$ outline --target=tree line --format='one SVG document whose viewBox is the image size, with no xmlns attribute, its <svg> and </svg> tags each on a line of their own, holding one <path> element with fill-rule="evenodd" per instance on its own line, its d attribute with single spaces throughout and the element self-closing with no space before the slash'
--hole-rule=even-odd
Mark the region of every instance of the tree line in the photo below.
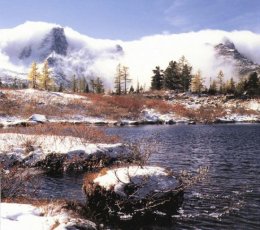
<svg viewBox="0 0 260 230">
<path fill-rule="evenodd" d="M 225 81 L 224 73 L 221 69 L 214 80 L 210 79 L 210 84 L 208 88 L 205 86 L 204 81 L 205 80 L 202 76 L 200 69 L 194 74 L 191 73 L 193 68 L 189 63 L 183 55 L 178 62 L 174 61 L 170 61 L 169 64 L 165 70 L 161 70 L 160 66 L 156 66 L 154 70 L 152 70 L 153 74 L 151 81 L 151 90 L 174 90 L 178 92 L 190 92 L 199 94 L 203 93 L 212 95 L 219 94 L 233 94 L 237 96 L 240 96 L 244 94 L 251 96 L 260 96 L 260 76 L 258 76 L 257 72 L 251 72 L 248 76 L 243 78 L 241 77 L 238 82 L 235 82 L 232 76 L 229 80 Z"/>
<path fill-rule="evenodd" d="M 153 74 L 151 78 L 151 90 L 174 90 L 177 92 L 188 92 L 200 94 L 202 93 L 211 95 L 220 94 L 233 94 L 237 96 L 240 96 L 244 94 L 251 96 L 260 96 L 260 77 L 257 72 L 252 72 L 246 77 L 241 77 L 236 83 L 232 77 L 228 80 L 225 80 L 224 71 L 220 70 L 215 78 L 210 80 L 209 88 L 205 86 L 201 71 L 198 70 L 194 75 L 193 72 L 193 68 L 185 57 L 184 55 L 177 61 L 170 61 L 166 69 L 163 71 L 158 65 L 152 70 Z M 105 91 L 104 83 L 100 77 L 79 77 L 75 75 L 72 76 L 69 88 L 64 86 L 63 83 L 56 84 L 54 80 L 46 59 L 41 70 L 40 71 L 36 62 L 32 63 L 28 76 L 28 84 L 14 77 L 13 83 L 8 85 L 9 88 L 29 88 L 57 91 L 69 90 L 73 92 L 92 93 L 104 93 Z M 127 94 L 140 93 L 144 92 L 145 87 L 140 85 L 138 81 L 135 90 L 132 84 L 132 80 L 129 73 L 129 67 L 119 64 L 118 64 L 116 68 L 114 79 L 114 90 L 109 93 L 118 95 Z M 0 78 L 0 87 L 8 87 L 4 85 Z"/>
</svg>

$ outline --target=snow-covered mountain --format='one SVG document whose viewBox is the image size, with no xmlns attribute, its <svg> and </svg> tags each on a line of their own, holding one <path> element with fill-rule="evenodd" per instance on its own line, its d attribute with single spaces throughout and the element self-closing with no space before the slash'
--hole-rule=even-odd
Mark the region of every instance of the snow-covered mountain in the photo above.
<svg viewBox="0 0 260 230">
<path fill-rule="evenodd" d="M 14 28 L 0 30 L 0 76 L 3 81 L 11 81 L 13 77 L 25 79 L 32 61 L 36 61 L 40 66 L 46 58 L 52 68 L 52 73 L 57 83 L 61 82 L 68 86 L 74 74 L 79 77 L 85 77 L 89 79 L 98 76 L 103 79 L 107 87 L 113 88 L 114 77 L 117 64 L 121 63 L 128 66 L 130 74 L 135 83 L 137 79 L 143 84 L 149 87 L 153 68 L 158 65 L 164 70 L 171 60 L 178 60 L 183 54 L 187 58 L 193 67 L 193 71 L 201 70 L 204 77 L 208 79 L 216 76 L 221 68 L 227 78 L 238 76 L 240 74 L 246 74 L 252 70 L 259 71 L 260 55 L 260 35 L 247 31 L 238 31 L 230 32 L 215 30 L 205 30 L 197 32 L 192 32 L 180 34 L 165 34 L 149 36 L 132 41 L 126 41 L 102 39 L 95 39 L 79 33 L 68 27 L 63 27 L 59 25 L 41 22 L 27 22 Z"/>
<path fill-rule="evenodd" d="M 225 63 L 229 63 L 229 65 L 234 66 L 238 73 L 243 76 L 255 71 L 260 73 L 260 65 L 255 63 L 251 60 L 240 53 L 236 48 L 234 44 L 234 43 L 227 39 L 224 42 L 217 45 L 215 47 L 217 54 L 218 57 L 222 58 Z"/>
</svg>

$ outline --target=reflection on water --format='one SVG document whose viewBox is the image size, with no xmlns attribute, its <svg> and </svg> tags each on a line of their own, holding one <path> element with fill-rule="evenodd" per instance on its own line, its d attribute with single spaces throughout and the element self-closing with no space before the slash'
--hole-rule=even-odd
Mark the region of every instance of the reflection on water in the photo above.
<svg viewBox="0 0 260 230">
<path fill-rule="evenodd" d="M 165 126 L 149 126 L 114 128 L 107 129 L 107 133 L 116 134 L 128 141 L 141 143 L 143 145 L 151 148 L 153 153 L 149 163 L 168 167 L 177 172 L 183 169 L 194 171 L 200 166 L 209 166 L 209 172 L 208 178 L 200 184 L 193 187 L 185 192 L 185 199 L 183 205 L 176 216 L 174 216 L 170 225 L 159 229 L 260 229 L 260 182 L 259 178 L 260 172 L 260 124 L 252 124 L 248 125 L 215 125 L 209 126 L 205 125 L 189 126 L 185 125 Z M 52 177 L 47 175 L 43 177 L 43 187 L 41 193 L 43 197 L 65 197 L 78 200 L 84 202 L 84 197 L 81 191 L 82 181 L 83 175 L 68 175 Z"/>
</svg>

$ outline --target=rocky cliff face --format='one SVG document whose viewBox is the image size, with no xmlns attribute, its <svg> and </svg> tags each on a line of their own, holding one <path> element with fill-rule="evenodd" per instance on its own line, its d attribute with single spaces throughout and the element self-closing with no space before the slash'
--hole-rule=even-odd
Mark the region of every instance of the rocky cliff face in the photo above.
<svg viewBox="0 0 260 230">
<path fill-rule="evenodd" d="M 215 46 L 216 54 L 219 57 L 223 59 L 223 61 L 229 63 L 229 64 L 234 66 L 237 71 L 240 75 L 247 75 L 251 72 L 257 71 L 256 72 L 260 73 L 260 65 L 257 64 L 253 62 L 253 61 L 246 57 L 237 50 L 234 44 L 234 43 L 227 39 L 224 42 L 219 44 Z"/>
</svg>

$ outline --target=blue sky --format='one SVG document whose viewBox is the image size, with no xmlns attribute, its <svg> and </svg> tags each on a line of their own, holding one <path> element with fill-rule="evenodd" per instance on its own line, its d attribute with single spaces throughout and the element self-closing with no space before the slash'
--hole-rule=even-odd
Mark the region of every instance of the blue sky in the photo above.
<svg viewBox="0 0 260 230">
<path fill-rule="evenodd" d="M 163 33 L 177 33 L 207 29 L 218 29 L 230 31 L 235 30 L 248 30 L 259 33 L 260 31 L 260 0 L 43 0 L 0 0 L 0 28 L 10 28 L 28 21 L 42 21 L 55 23 L 71 27 L 81 33 L 97 38 L 103 38 L 129 40 L 137 39 L 144 36 Z"/>
</svg>

